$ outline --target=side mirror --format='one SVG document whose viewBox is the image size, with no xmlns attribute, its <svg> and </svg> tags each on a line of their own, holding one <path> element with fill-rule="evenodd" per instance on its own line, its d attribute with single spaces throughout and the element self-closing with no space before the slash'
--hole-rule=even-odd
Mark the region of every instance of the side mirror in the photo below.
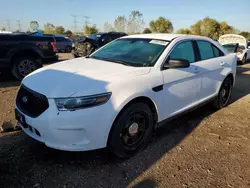
<svg viewBox="0 0 250 188">
<path fill-rule="evenodd" d="M 171 68 L 188 68 L 190 66 L 190 62 L 188 60 L 184 59 L 173 59 L 175 60 L 171 60 L 167 61 L 164 65 L 164 69 Z"/>
</svg>

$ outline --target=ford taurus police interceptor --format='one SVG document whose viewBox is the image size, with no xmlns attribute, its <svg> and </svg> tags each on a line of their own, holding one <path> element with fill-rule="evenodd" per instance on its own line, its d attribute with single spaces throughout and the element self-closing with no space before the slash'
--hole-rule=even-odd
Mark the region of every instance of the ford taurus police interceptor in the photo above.
<svg viewBox="0 0 250 188">
<path fill-rule="evenodd" d="M 235 54 L 229 54 L 217 43 L 211 39 L 204 37 L 187 35 L 165 34 L 143 34 L 123 37 L 111 42 L 99 49 L 90 56 L 69 60 L 42 68 L 28 75 L 22 82 L 16 98 L 16 117 L 24 132 L 35 139 L 44 143 L 49 147 L 62 150 L 73 151 L 84 151 L 107 147 L 109 151 L 120 157 L 129 157 L 141 150 L 147 145 L 153 130 L 164 122 L 205 103 L 211 101 L 216 108 L 223 108 L 228 104 L 235 81 L 237 59 Z"/>
</svg>

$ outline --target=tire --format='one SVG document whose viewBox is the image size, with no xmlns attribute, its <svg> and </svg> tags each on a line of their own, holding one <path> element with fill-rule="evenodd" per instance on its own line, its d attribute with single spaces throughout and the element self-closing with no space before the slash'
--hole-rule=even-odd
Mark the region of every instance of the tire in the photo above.
<svg viewBox="0 0 250 188">
<path fill-rule="evenodd" d="M 12 67 L 12 72 L 13 76 L 17 78 L 19 80 L 21 80 L 30 73 L 36 70 L 41 67 L 42 67 L 36 60 L 35 58 L 28 56 L 22 56 L 24 57 L 20 57 L 14 60 L 14 63 Z"/>
<path fill-rule="evenodd" d="M 72 48 L 70 46 L 66 46 L 65 48 L 65 52 L 68 53 L 70 53 Z"/>
<path fill-rule="evenodd" d="M 146 147 L 151 137 L 154 125 L 153 116 L 152 112 L 148 105 L 141 103 L 135 103 L 126 107 L 121 111 L 112 127 L 110 132 L 107 146 L 108 150 L 116 156 L 120 158 L 128 158 L 134 155 Z"/>
<path fill-rule="evenodd" d="M 233 85 L 233 81 L 230 77 L 226 77 L 222 84 L 220 89 L 219 92 L 218 96 L 216 98 L 213 102 L 213 106 L 217 109 L 219 109 L 223 108 L 228 105 L 231 97 L 232 89 Z"/>
<path fill-rule="evenodd" d="M 74 58 L 77 58 L 81 56 L 75 55 L 77 54 L 72 54 Z"/>
<path fill-rule="evenodd" d="M 241 65 L 244 65 L 246 62 L 247 55 L 246 53 L 243 57 L 242 62 L 241 60 Z"/>
</svg>

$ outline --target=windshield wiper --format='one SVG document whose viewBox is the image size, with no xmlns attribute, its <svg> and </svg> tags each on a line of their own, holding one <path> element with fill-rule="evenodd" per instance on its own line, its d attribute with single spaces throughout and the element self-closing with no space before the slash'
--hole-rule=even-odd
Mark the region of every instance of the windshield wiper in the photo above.
<svg viewBox="0 0 250 188">
<path fill-rule="evenodd" d="M 108 61 L 116 63 L 125 65 L 126 66 L 132 66 L 128 63 L 123 61 L 117 60 L 107 59 Z"/>
<path fill-rule="evenodd" d="M 127 66 L 132 66 L 130 63 L 123 61 L 106 58 L 102 58 L 96 57 L 90 56 L 92 57 L 88 57 L 91 58 L 101 60 L 115 63 L 121 64 Z"/>
</svg>

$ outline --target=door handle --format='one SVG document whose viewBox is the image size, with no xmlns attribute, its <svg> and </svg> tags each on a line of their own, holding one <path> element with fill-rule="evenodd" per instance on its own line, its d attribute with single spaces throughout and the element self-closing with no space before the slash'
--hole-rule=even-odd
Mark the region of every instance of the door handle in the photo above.
<svg viewBox="0 0 250 188">
<path fill-rule="evenodd" d="M 222 66 L 226 65 L 225 64 L 225 62 L 223 61 L 219 64 Z"/>
</svg>

